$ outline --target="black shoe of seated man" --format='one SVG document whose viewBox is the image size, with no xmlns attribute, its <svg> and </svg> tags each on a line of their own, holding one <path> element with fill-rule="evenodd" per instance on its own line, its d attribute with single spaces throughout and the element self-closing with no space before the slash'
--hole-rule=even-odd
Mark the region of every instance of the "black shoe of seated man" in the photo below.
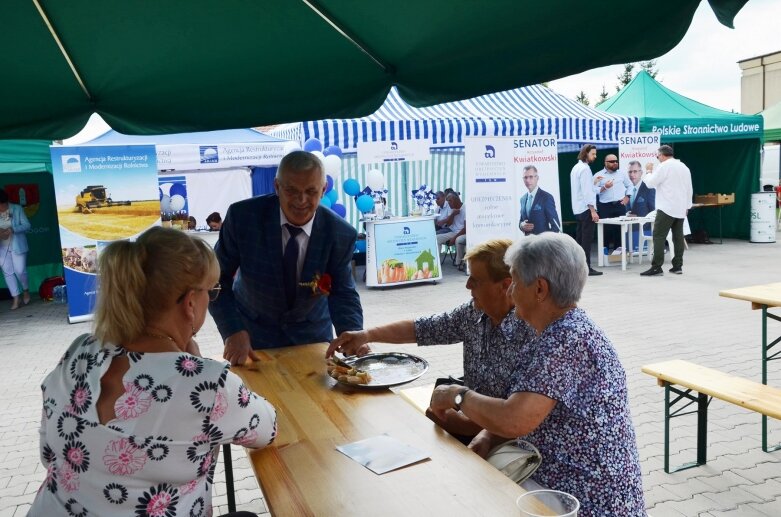
<svg viewBox="0 0 781 517">
<path fill-rule="evenodd" d="M 651 267 L 651 268 L 639 274 L 642 276 L 661 276 L 664 274 L 662 268 L 660 267 Z"/>
<path fill-rule="evenodd" d="M 594 268 L 589 268 L 589 271 L 588 276 L 599 276 L 603 275 L 603 272 L 592 269 Z"/>
<path fill-rule="evenodd" d="M 682 275 L 683 271 L 682 272 L 682 267 L 673 267 L 669 269 L 669 272 L 674 274 L 681 275 Z"/>
</svg>

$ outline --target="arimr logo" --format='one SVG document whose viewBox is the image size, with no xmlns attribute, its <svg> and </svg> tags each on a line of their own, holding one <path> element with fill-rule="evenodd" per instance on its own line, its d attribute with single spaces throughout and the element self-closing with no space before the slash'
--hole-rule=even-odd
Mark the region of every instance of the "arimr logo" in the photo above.
<svg viewBox="0 0 781 517">
<path fill-rule="evenodd" d="M 199 146 L 200 152 L 200 163 L 219 163 L 219 157 L 218 150 L 217 146 Z"/>
<path fill-rule="evenodd" d="M 62 169 L 64 173 L 77 173 L 82 172 L 80 155 L 62 155 L 61 158 L 62 165 Z"/>
</svg>

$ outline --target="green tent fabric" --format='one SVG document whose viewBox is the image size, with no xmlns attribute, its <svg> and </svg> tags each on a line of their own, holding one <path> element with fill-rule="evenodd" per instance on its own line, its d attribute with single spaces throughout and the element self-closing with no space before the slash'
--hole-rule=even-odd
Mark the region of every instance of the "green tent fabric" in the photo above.
<svg viewBox="0 0 781 517">
<path fill-rule="evenodd" d="M 780 102 L 762 112 L 761 115 L 764 120 L 764 140 L 767 142 L 781 141 L 781 102 Z"/>
<path fill-rule="evenodd" d="M 763 132 L 763 118 L 759 115 L 745 115 L 722 111 L 685 97 L 661 85 L 643 70 L 617 94 L 600 104 L 597 109 L 617 114 L 639 116 L 641 132 L 658 132 L 662 134 L 661 141 L 674 146 L 675 156 L 686 164 L 692 172 L 693 189 L 696 194 L 717 193 L 735 193 L 735 204 L 716 209 L 697 209 L 689 213 L 692 229 L 705 228 L 712 237 L 719 234 L 718 215 L 714 210 L 722 210 L 723 236 L 729 238 L 749 239 L 750 235 L 751 214 L 750 207 L 751 194 L 759 190 L 760 155 Z"/>
<path fill-rule="evenodd" d="M 761 137 L 763 129 L 763 118 L 758 115 L 746 115 L 723 111 L 698 102 L 672 91 L 655 80 L 645 71 L 641 71 L 619 92 L 598 105 L 597 109 L 616 114 L 633 115 L 639 117 L 641 132 L 659 132 L 667 142 L 672 142 L 756 138 Z"/>
<path fill-rule="evenodd" d="M 543 82 L 601 66 L 654 58 L 672 49 L 683 37 L 701 0 L 665 0 L 643 1 L 605 0 L 598 5 L 598 13 L 579 0 L 550 0 L 542 3 L 507 0 L 462 1 L 306 0 L 147 2 L 107 2 L 99 0 L 5 2 L 0 20 L 0 65 L 0 137 L 61 139 L 77 133 L 95 111 L 112 127 L 123 134 L 159 134 L 250 127 L 301 120 L 362 117 L 377 110 L 394 84 L 407 103 L 420 107 Z M 587 25 L 596 16 L 602 27 L 622 27 L 629 20 L 640 20 L 653 30 L 639 31 L 626 38 L 594 37 Z M 748 0 L 709 0 L 718 19 L 727 26 Z"/>
<path fill-rule="evenodd" d="M 45 171 L 52 172 L 50 151 L 49 149 L 51 142 L 47 140 L 0 140 L 0 174 L 5 173 L 12 173 L 35 172 Z"/>
</svg>

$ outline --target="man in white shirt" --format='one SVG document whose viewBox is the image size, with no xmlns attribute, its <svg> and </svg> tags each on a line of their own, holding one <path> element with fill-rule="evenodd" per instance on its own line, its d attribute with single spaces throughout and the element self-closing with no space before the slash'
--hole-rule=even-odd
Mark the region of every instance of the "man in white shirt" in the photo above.
<svg viewBox="0 0 781 517">
<path fill-rule="evenodd" d="M 435 201 L 439 211 L 435 220 L 435 224 L 437 233 L 446 233 L 450 230 L 444 225 L 450 215 L 451 211 L 450 207 L 446 200 L 446 194 L 441 191 L 437 191 Z"/>
<path fill-rule="evenodd" d="M 578 162 L 573 168 L 570 175 L 571 185 L 571 198 L 572 210 L 577 222 L 576 240 L 584 250 L 589 270 L 589 276 L 596 276 L 604 274 L 591 268 L 591 250 L 596 224 L 599 219 L 596 208 L 596 193 L 600 189 L 593 184 L 593 177 L 589 165 L 595 161 L 597 153 L 596 146 L 587 143 L 581 149 L 578 155 Z"/>
<path fill-rule="evenodd" d="M 684 247 L 684 234 L 683 227 L 685 218 L 692 205 L 693 190 L 690 170 L 686 165 L 673 157 L 673 148 L 668 145 L 662 145 L 658 151 L 658 158 L 661 163 L 655 171 L 647 173 L 643 181 L 650 188 L 656 188 L 656 217 L 653 230 L 653 237 L 654 249 L 651 268 L 640 274 L 644 276 L 652 276 L 663 275 L 664 251 L 664 243 L 669 231 L 672 229 L 674 254 L 672 261 L 672 268 L 668 271 L 675 274 L 682 274 L 682 270 Z"/>
<path fill-rule="evenodd" d="M 619 160 L 615 154 L 608 154 L 604 161 L 605 167 L 594 175 L 594 184 L 600 188 L 597 203 L 597 210 L 601 219 L 625 216 L 633 189 L 633 185 L 625 171 L 619 169 Z M 616 226 L 604 228 L 605 243 L 608 247 L 613 249 L 621 245 L 620 228 Z"/>
<path fill-rule="evenodd" d="M 437 234 L 437 240 L 440 247 L 444 244 L 453 245 L 462 244 L 462 246 L 456 246 L 457 251 L 456 258 L 456 265 L 461 266 L 463 260 L 465 249 L 465 235 L 466 231 L 465 224 L 465 207 L 457 193 L 451 193 L 447 195 L 446 201 L 451 210 L 451 214 L 445 222 L 445 226 L 450 230 L 446 233 L 441 233 Z"/>
</svg>

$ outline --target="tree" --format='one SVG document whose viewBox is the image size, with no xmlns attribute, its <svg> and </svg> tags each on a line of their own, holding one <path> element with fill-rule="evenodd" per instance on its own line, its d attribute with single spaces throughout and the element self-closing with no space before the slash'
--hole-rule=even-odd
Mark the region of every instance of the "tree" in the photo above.
<svg viewBox="0 0 781 517">
<path fill-rule="evenodd" d="M 618 92 L 632 80 L 634 76 L 633 71 L 635 67 L 634 63 L 625 63 L 623 72 L 618 75 L 617 78 L 619 82 L 616 88 L 616 92 Z"/>
<path fill-rule="evenodd" d="M 603 83 L 602 90 L 599 95 L 599 99 L 596 105 L 598 105 L 605 101 L 608 97 L 609 96 L 608 92 L 607 92 L 604 84 Z"/>
<path fill-rule="evenodd" d="M 584 91 L 581 90 L 580 92 L 575 98 L 576 101 L 586 106 L 589 106 L 590 102 Z"/>
<path fill-rule="evenodd" d="M 658 73 L 657 62 L 656 60 L 648 60 L 650 61 L 639 62 L 639 66 L 648 73 L 651 77 L 655 79 Z"/>
</svg>

